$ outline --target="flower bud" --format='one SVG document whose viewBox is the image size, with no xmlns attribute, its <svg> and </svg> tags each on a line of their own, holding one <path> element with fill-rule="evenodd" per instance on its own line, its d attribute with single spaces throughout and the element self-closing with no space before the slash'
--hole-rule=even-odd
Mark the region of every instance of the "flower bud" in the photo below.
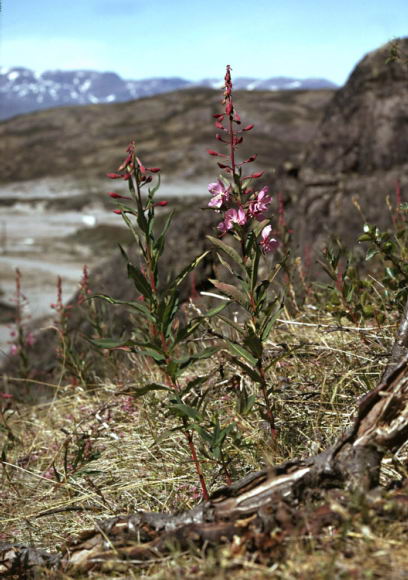
<svg viewBox="0 0 408 580">
<path fill-rule="evenodd" d="M 153 205 L 156 207 L 162 207 L 167 206 L 169 202 L 165 200 L 157 202 Z"/>
<path fill-rule="evenodd" d="M 111 198 L 116 199 L 121 199 L 132 200 L 132 198 L 130 197 L 121 195 L 114 192 L 109 192 L 108 194 Z"/>
<path fill-rule="evenodd" d="M 226 105 L 226 107 L 225 111 L 227 115 L 231 115 L 231 114 L 233 110 L 233 106 L 231 102 L 229 100 Z"/>
<path fill-rule="evenodd" d="M 122 174 L 114 173 L 107 173 L 106 176 L 111 179 L 119 179 L 123 178 L 123 176 Z"/>
<path fill-rule="evenodd" d="M 251 125 L 248 125 L 241 130 L 245 131 L 249 131 L 253 129 L 254 128 L 254 124 L 249 124 Z"/>
</svg>

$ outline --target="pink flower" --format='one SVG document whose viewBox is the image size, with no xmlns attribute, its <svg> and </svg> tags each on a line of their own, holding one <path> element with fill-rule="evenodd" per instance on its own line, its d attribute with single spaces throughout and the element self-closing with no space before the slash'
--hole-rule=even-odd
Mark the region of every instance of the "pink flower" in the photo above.
<svg viewBox="0 0 408 580">
<path fill-rule="evenodd" d="M 265 253 L 269 253 L 273 251 L 277 248 L 279 244 L 275 237 L 271 237 L 272 229 L 272 225 L 268 225 L 264 227 L 261 233 L 261 239 L 260 244 L 261 250 Z"/>
<path fill-rule="evenodd" d="M 17 355 L 19 351 L 19 347 L 15 344 L 11 344 L 9 353 L 12 357 L 13 356 Z"/>
<path fill-rule="evenodd" d="M 264 217 L 263 213 L 267 210 L 270 203 L 271 203 L 272 199 L 268 194 L 268 188 L 266 185 L 258 194 L 256 198 L 249 203 L 249 215 L 261 222 Z"/>
<path fill-rule="evenodd" d="M 225 188 L 225 186 L 220 179 L 216 182 L 208 184 L 208 190 L 213 196 L 213 197 L 208 204 L 209 207 L 216 208 L 220 207 L 229 200 L 230 195 L 229 190 L 229 186 Z"/>
<path fill-rule="evenodd" d="M 239 207 L 238 209 L 229 209 L 225 214 L 224 221 L 220 223 L 217 227 L 220 231 L 224 233 L 229 230 L 233 228 L 234 224 L 240 225 L 244 225 L 247 221 L 247 216 L 243 208 Z"/>
</svg>

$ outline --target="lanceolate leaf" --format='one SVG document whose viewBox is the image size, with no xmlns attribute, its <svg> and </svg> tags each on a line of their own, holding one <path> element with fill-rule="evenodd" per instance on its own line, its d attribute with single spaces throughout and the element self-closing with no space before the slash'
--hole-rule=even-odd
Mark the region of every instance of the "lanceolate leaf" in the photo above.
<svg viewBox="0 0 408 580">
<path fill-rule="evenodd" d="M 214 245 L 220 249 L 225 253 L 245 272 L 245 268 L 241 258 L 237 251 L 229 245 L 219 239 L 212 236 L 206 236 Z"/>
<path fill-rule="evenodd" d="M 134 301 L 126 301 L 112 298 L 106 295 L 98 294 L 99 295 L 94 295 L 90 298 L 98 298 L 103 300 L 109 303 L 114 304 L 124 305 L 139 312 L 148 319 L 152 321 L 154 320 L 150 313 L 148 309 L 143 303 Z"/>
<path fill-rule="evenodd" d="M 235 286 L 218 281 L 219 280 L 210 279 L 209 281 L 220 291 L 226 295 L 231 298 L 236 302 L 240 304 L 246 309 L 248 301 L 244 293 L 242 292 Z"/>
<path fill-rule="evenodd" d="M 165 358 L 164 354 L 161 353 L 155 349 L 150 347 L 144 347 L 143 350 L 138 351 L 138 354 L 151 357 L 152 358 L 157 362 L 159 363 L 163 363 L 165 362 Z"/>
<path fill-rule="evenodd" d="M 198 319 L 194 319 L 191 321 L 185 326 L 179 329 L 175 338 L 174 344 L 177 344 L 181 342 L 190 336 L 201 325 L 202 321 L 199 317 Z"/>
<path fill-rule="evenodd" d="M 226 343 L 227 341 L 228 348 L 232 354 L 237 355 L 243 358 L 250 364 L 255 367 L 257 363 L 257 359 L 246 349 L 240 345 L 231 341 L 227 340 Z"/>
<path fill-rule="evenodd" d="M 222 303 L 217 306 L 211 309 L 204 314 L 204 318 L 210 318 L 214 316 L 219 314 L 227 305 L 229 303 Z"/>
<path fill-rule="evenodd" d="M 219 317 L 223 322 L 231 327 L 235 330 L 240 334 L 242 335 L 245 333 L 244 332 L 243 328 L 233 321 L 229 319 L 222 315 L 219 315 Z"/>
<path fill-rule="evenodd" d="M 141 387 L 137 388 L 133 388 L 131 391 L 133 396 L 137 398 L 142 396 L 151 391 L 157 390 L 161 390 L 168 391 L 172 392 L 172 389 L 165 385 L 158 383 L 150 383 Z"/>
<path fill-rule="evenodd" d="M 180 417 L 190 419 L 197 420 L 199 417 L 199 413 L 193 408 L 185 404 L 181 403 L 175 403 L 168 409 L 171 413 Z"/>
<path fill-rule="evenodd" d="M 177 363 L 180 369 L 184 369 L 190 365 L 191 363 L 195 361 L 209 358 L 215 354 L 219 351 L 219 346 L 215 347 L 208 347 L 198 352 L 188 356 L 182 358 L 173 362 Z"/>
<path fill-rule="evenodd" d="M 161 233 L 156 242 L 154 246 L 154 250 L 157 256 L 157 260 L 159 258 L 163 251 L 165 239 L 165 237 L 169 228 L 171 222 L 174 215 L 174 210 L 169 213 L 169 214 L 162 229 Z"/>
<path fill-rule="evenodd" d="M 118 339 L 106 338 L 94 339 L 88 338 L 87 340 L 96 346 L 105 349 L 119 349 L 125 347 L 133 347 L 134 345 L 133 341 L 129 339 Z"/>
<path fill-rule="evenodd" d="M 211 252 L 207 251 L 195 258 L 190 264 L 185 267 L 175 279 L 172 284 L 171 286 L 176 287 L 180 286 L 180 285 L 188 275 L 189 273 L 195 269 L 198 265 L 198 264 Z"/>
<path fill-rule="evenodd" d="M 262 383 L 262 380 L 260 376 L 257 371 L 241 361 L 241 360 L 235 357 L 232 357 L 232 361 L 243 369 L 248 375 L 250 377 L 256 382 L 258 383 Z"/>
<path fill-rule="evenodd" d="M 128 265 L 128 277 L 133 280 L 138 291 L 146 298 L 152 299 L 152 291 L 146 279 L 141 270 L 129 262 Z"/>
</svg>

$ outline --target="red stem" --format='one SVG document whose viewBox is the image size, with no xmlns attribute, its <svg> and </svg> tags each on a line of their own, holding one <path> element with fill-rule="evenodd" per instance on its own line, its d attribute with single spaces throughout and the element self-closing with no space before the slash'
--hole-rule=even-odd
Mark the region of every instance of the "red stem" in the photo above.
<svg viewBox="0 0 408 580">
<path fill-rule="evenodd" d="M 185 429 L 184 433 L 188 442 L 192 458 L 200 483 L 204 500 L 207 501 L 209 500 L 209 496 L 204 477 L 202 472 L 201 465 L 197 457 L 197 455 L 191 432 L 187 429 Z"/>
</svg>

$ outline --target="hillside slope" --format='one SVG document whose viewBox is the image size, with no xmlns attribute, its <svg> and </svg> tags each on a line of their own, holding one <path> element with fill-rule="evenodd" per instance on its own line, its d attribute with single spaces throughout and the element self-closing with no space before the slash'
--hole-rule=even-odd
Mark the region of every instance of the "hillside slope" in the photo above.
<svg viewBox="0 0 408 580">
<path fill-rule="evenodd" d="M 122 158 L 124 149 L 130 139 L 136 139 L 140 146 L 140 154 L 147 165 L 161 166 L 164 175 L 182 179 L 214 175 L 214 159 L 207 156 L 206 149 L 215 145 L 212 115 L 221 109 L 219 91 L 201 88 L 169 93 L 125 103 L 96 105 L 52 109 L 20 116 L 0 123 L 0 181 L 4 183 L 65 175 L 75 179 L 103 177 L 106 172 L 115 168 Z M 325 107 L 335 91 L 313 91 L 255 92 L 237 91 L 235 96 L 243 121 L 256 124 L 256 129 L 245 142 L 240 153 L 244 156 L 257 152 L 257 166 L 269 170 L 288 160 L 297 163 L 305 146 L 311 139 Z"/>
</svg>

